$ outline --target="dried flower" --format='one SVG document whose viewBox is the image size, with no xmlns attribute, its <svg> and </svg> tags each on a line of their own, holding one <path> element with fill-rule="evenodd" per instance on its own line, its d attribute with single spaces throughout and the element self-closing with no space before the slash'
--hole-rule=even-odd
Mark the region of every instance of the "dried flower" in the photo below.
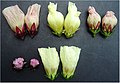
<svg viewBox="0 0 120 83">
<path fill-rule="evenodd" d="M 41 6 L 42 5 L 34 4 L 31 6 L 29 6 L 27 13 L 25 17 L 25 21 L 27 29 L 31 37 L 33 38 L 36 34 L 38 30 L 39 22 L 39 14 Z"/>
<path fill-rule="evenodd" d="M 16 6 L 11 6 L 4 9 L 2 12 L 6 19 L 8 23 L 11 28 L 15 33 L 16 36 L 22 39 L 24 39 L 25 34 L 24 21 L 24 16 L 25 16 L 21 9 L 17 6 L 19 5 L 14 5 Z"/>
<path fill-rule="evenodd" d="M 88 27 L 89 25 L 89 29 L 92 33 L 94 38 L 96 35 L 100 30 L 99 26 L 100 26 L 101 21 L 101 17 L 100 16 L 96 11 L 94 7 L 90 6 L 89 5 L 88 11 L 89 15 L 87 19 Z"/>
<path fill-rule="evenodd" d="M 103 17 L 102 22 L 102 32 L 105 37 L 106 37 L 110 36 L 113 31 L 114 28 L 117 23 L 117 19 L 114 14 L 116 14 L 112 11 L 107 11 L 106 15 Z"/>
</svg>

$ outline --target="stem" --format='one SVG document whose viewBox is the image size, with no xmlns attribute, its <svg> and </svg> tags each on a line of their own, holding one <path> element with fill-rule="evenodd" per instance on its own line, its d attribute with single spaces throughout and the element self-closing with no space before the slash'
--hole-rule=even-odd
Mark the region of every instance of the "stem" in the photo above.
<svg viewBox="0 0 120 83">
<path fill-rule="evenodd" d="M 96 34 L 93 34 L 93 38 L 95 38 Z"/>
</svg>

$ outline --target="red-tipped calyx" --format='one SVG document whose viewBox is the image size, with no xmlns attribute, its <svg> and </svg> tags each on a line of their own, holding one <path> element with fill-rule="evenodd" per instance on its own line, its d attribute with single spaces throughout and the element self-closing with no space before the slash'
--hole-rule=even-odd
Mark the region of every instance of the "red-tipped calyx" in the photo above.
<svg viewBox="0 0 120 83">
<path fill-rule="evenodd" d="M 33 23 L 30 29 L 27 25 L 26 23 L 26 26 L 28 31 L 30 36 L 31 36 L 32 39 L 37 33 L 37 29 L 35 23 Z"/>
<path fill-rule="evenodd" d="M 105 37 L 106 37 L 110 36 L 113 31 L 113 30 L 117 23 L 117 19 L 115 15 L 113 14 L 116 14 L 112 11 L 107 11 L 105 16 L 103 17 L 102 22 L 102 32 Z"/>
<path fill-rule="evenodd" d="M 22 10 L 20 9 L 18 5 L 13 5 L 15 6 L 10 6 L 4 9 L 2 12 L 6 19 L 9 25 L 13 32 L 14 30 L 15 34 L 18 38 L 19 38 L 23 39 L 25 34 L 24 24 L 25 16 Z"/>
<path fill-rule="evenodd" d="M 92 32 L 93 36 L 94 38 L 95 36 L 100 30 L 99 26 L 100 26 L 101 21 L 101 17 L 96 11 L 94 7 L 90 6 L 89 5 L 88 11 L 89 15 L 87 19 L 87 23 L 89 27 L 89 30 Z"/>
<path fill-rule="evenodd" d="M 30 36 L 33 38 L 37 33 L 37 29 L 35 25 L 35 23 L 33 23 L 30 30 Z"/>
<path fill-rule="evenodd" d="M 95 28 L 98 29 L 100 25 L 100 22 L 98 22 Z"/>
<path fill-rule="evenodd" d="M 41 6 L 42 5 L 36 4 L 32 4 L 34 5 L 29 6 L 27 13 L 25 17 L 25 21 L 27 28 L 27 29 L 29 33 L 32 38 L 36 35 L 38 29 L 39 23 L 39 14 Z"/>
<path fill-rule="evenodd" d="M 24 39 L 25 35 L 25 29 L 23 25 L 22 30 L 19 30 L 21 29 L 16 26 L 16 30 L 15 34 L 18 38 L 23 39 Z"/>
</svg>

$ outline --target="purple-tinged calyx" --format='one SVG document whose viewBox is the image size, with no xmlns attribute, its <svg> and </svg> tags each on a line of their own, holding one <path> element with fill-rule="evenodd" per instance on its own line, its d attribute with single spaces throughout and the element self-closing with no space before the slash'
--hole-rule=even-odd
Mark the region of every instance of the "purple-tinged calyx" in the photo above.
<svg viewBox="0 0 120 83">
<path fill-rule="evenodd" d="M 114 28 L 117 23 L 117 19 L 115 15 L 113 14 L 116 14 L 112 11 L 107 11 L 105 16 L 103 17 L 102 22 L 102 33 L 105 37 L 109 37 L 112 33 Z"/>
<path fill-rule="evenodd" d="M 101 21 L 101 17 L 100 16 L 96 11 L 94 7 L 90 6 L 89 5 L 88 11 L 89 15 L 87 19 L 87 23 L 89 27 L 89 30 L 92 32 L 93 36 L 94 38 L 95 36 L 100 30 L 99 26 L 100 26 Z"/>
</svg>

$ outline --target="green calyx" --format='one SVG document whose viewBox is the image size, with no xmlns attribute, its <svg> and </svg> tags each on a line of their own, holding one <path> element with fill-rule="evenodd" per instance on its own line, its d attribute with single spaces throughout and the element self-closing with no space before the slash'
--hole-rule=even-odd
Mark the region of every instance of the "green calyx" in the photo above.
<svg viewBox="0 0 120 83">
<path fill-rule="evenodd" d="M 105 37 L 105 38 L 109 37 L 112 33 L 113 32 L 105 31 L 102 30 L 101 32 Z"/>
<path fill-rule="evenodd" d="M 67 37 L 65 38 L 71 38 L 76 34 L 74 33 L 69 33 L 64 30 L 63 31 L 62 33 Z M 77 31 L 80 29 L 76 30 Z"/>
<path fill-rule="evenodd" d="M 96 29 L 89 28 L 89 29 L 92 33 L 92 36 L 95 37 L 96 35 L 100 30 L 100 28 Z"/>
<path fill-rule="evenodd" d="M 57 78 L 58 74 L 54 75 L 56 76 L 52 75 L 45 75 L 46 77 L 53 81 L 54 80 Z"/>
<path fill-rule="evenodd" d="M 59 37 L 62 35 L 62 31 L 61 33 L 53 32 L 52 31 L 53 34 Z"/>
<path fill-rule="evenodd" d="M 74 34 L 64 33 L 66 37 L 66 38 L 70 38 L 74 36 L 72 35 Z"/>
<path fill-rule="evenodd" d="M 74 75 L 69 76 L 64 74 L 63 73 L 62 71 L 61 75 L 67 80 L 71 79 Z"/>
</svg>

